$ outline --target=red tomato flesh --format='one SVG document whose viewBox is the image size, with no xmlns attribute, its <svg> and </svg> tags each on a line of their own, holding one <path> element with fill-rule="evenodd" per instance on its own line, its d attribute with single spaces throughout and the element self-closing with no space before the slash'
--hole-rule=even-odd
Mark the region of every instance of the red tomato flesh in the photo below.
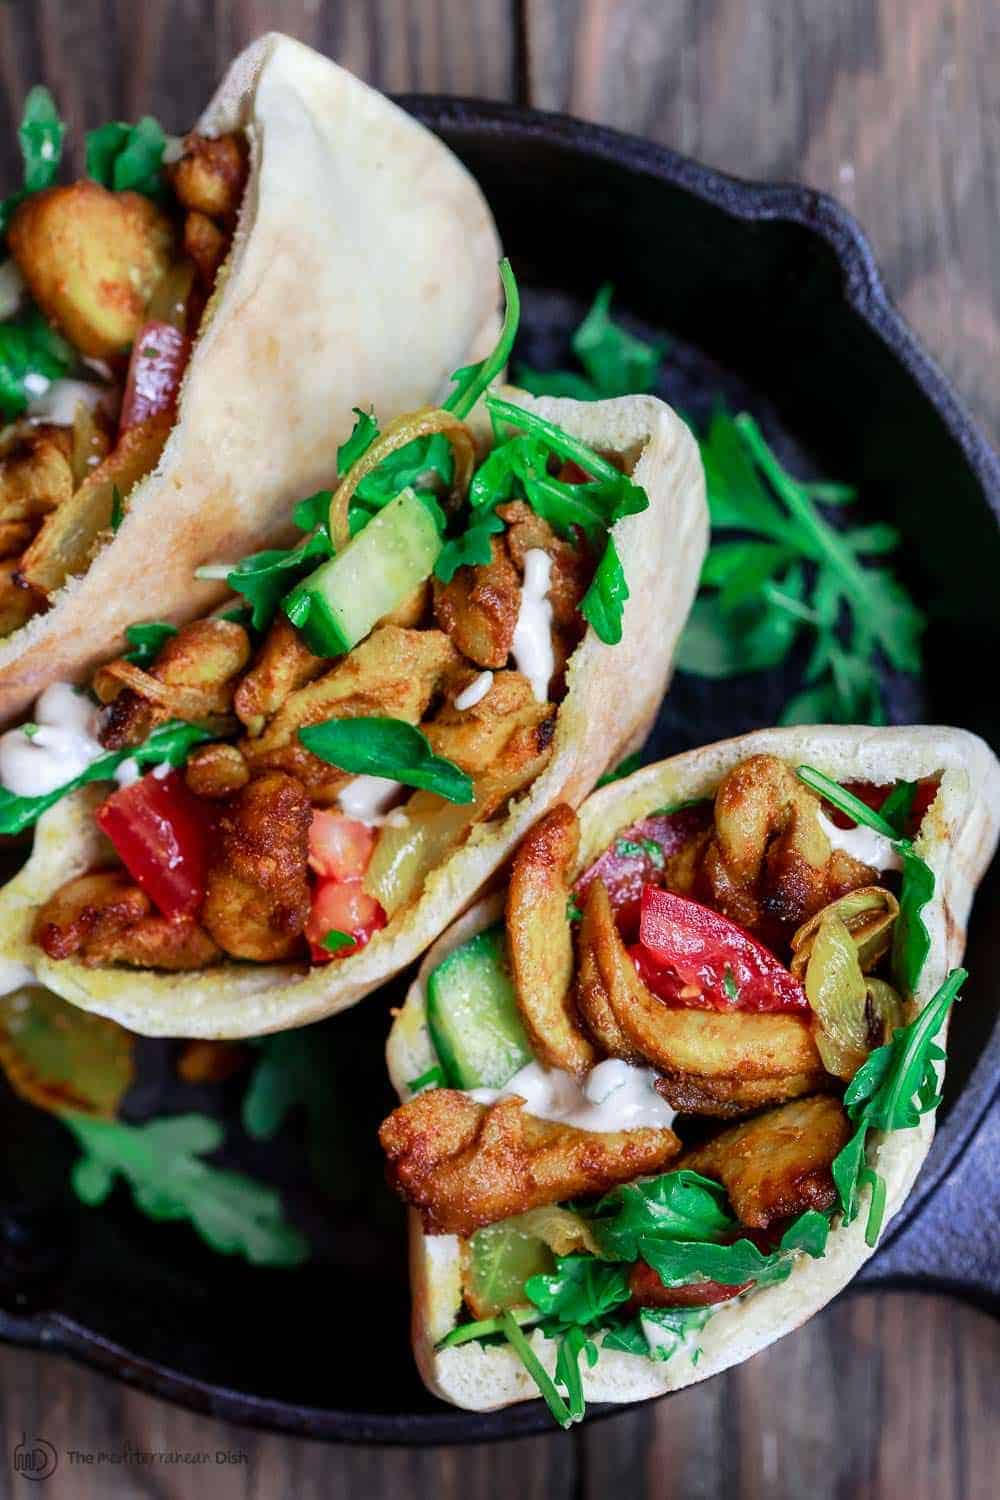
<svg viewBox="0 0 1000 1500">
<path fill-rule="evenodd" d="M 807 1011 L 808 1003 L 803 986 L 767 948 L 737 924 L 703 904 L 648 885 L 642 892 L 639 973 L 649 988 L 670 1005 L 733 1011 Z"/>
<path fill-rule="evenodd" d="M 386 925 L 386 915 L 379 903 L 363 889 L 360 879 L 346 881 L 325 879 L 317 884 L 305 931 L 314 963 L 322 963 L 350 955 L 366 945 L 374 933 Z M 323 939 L 332 931 L 342 932 L 354 939 L 352 944 L 333 951 L 323 946 Z"/>
<path fill-rule="evenodd" d="M 643 1307 L 691 1307 L 711 1305 L 730 1300 L 754 1285 L 753 1279 L 734 1286 L 708 1279 L 675 1287 L 665 1287 L 656 1271 L 643 1260 L 633 1263 L 629 1278 L 629 1285 L 632 1295 L 628 1308 L 633 1312 Z M 740 1239 L 749 1239 L 763 1255 L 770 1253 L 778 1243 L 772 1230 L 755 1230 L 742 1225 L 726 1237 L 725 1244 Z"/>
<path fill-rule="evenodd" d="M 123 432 L 147 419 L 174 406 L 191 350 L 191 340 L 177 328 L 165 322 L 150 321 L 140 330 L 133 345 L 119 422 L 119 431 Z"/>
<path fill-rule="evenodd" d="M 634 940 L 638 934 L 642 894 L 645 885 L 659 885 L 662 880 L 665 860 L 681 849 L 686 842 L 709 826 L 713 809 L 711 801 L 707 800 L 672 812 L 655 813 L 623 830 L 604 853 L 580 876 L 573 890 L 577 901 L 581 907 L 592 880 L 599 877 L 604 883 L 621 932 L 626 941 Z"/>
<path fill-rule="evenodd" d="M 924 816 L 937 794 L 940 784 L 939 778 L 933 777 L 918 782 L 904 834 L 911 839 L 916 835 Z M 895 783 L 884 786 L 861 782 L 843 783 L 844 788 L 875 811 L 879 811 L 894 788 Z M 824 813 L 837 827 L 848 829 L 856 826 L 854 820 L 840 810 L 824 803 Z"/>
<path fill-rule="evenodd" d="M 111 794 L 96 812 L 97 823 L 113 845 L 129 873 L 162 914 L 172 920 L 195 918 L 204 902 L 210 849 L 214 831 L 211 807 L 189 790 L 178 771 L 161 778 L 151 773 L 134 783 Z"/>
<path fill-rule="evenodd" d="M 327 810 L 314 810 L 309 833 L 309 866 L 322 878 L 344 881 L 361 879 L 367 872 L 375 842 L 377 830 L 361 822 Z"/>
</svg>

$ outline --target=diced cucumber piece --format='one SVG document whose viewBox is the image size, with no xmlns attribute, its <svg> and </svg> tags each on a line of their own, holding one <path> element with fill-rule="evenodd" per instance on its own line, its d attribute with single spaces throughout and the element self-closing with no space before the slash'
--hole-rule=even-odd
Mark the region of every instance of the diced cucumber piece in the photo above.
<svg viewBox="0 0 1000 1500">
<path fill-rule="evenodd" d="M 525 1282 L 532 1276 L 551 1273 L 555 1268 L 555 1257 L 544 1241 L 524 1231 L 509 1219 L 477 1230 L 469 1240 L 463 1262 L 463 1288 L 466 1299 L 476 1318 L 492 1317 L 508 1308 L 531 1306 L 524 1292 Z"/>
<path fill-rule="evenodd" d="M 378 620 L 401 604 L 431 573 L 443 544 L 434 515 L 412 488 L 406 488 L 384 507 L 340 552 L 299 583 L 283 601 L 283 610 L 315 654 L 330 657 L 345 653 L 366 636 Z"/>
<path fill-rule="evenodd" d="M 466 1090 L 479 1087 L 500 1088 L 510 1080 L 533 1056 L 518 1013 L 515 992 L 509 971 L 502 925 L 478 934 L 447 957 L 431 974 L 427 994 L 427 1021 L 431 1039 L 450 1086 Z"/>
</svg>

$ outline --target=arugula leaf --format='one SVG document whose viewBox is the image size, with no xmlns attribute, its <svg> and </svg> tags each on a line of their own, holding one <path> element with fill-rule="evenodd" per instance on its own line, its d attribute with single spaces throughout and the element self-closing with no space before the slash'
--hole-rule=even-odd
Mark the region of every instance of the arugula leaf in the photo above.
<svg viewBox="0 0 1000 1500">
<path fill-rule="evenodd" d="M 622 638 L 624 605 L 629 596 L 629 590 L 613 538 L 609 536 L 605 550 L 591 583 L 580 605 L 580 612 L 592 626 L 601 641 L 610 645 L 618 644 Z"/>
<path fill-rule="evenodd" d="M 113 121 L 87 133 L 85 145 L 86 172 L 88 176 L 106 188 L 115 191 L 135 191 L 150 197 L 159 197 L 163 191 L 162 161 L 166 142 L 165 135 L 157 120 L 145 115 L 135 124 Z"/>
<path fill-rule="evenodd" d="M 0 240 L 5 236 L 15 210 L 29 194 L 46 188 L 54 182 L 59 166 L 65 130 L 51 95 L 47 89 L 40 85 L 32 88 L 26 97 L 18 135 L 23 164 L 23 186 L 0 201 Z"/>
<path fill-rule="evenodd" d="M 318 562 L 326 560 L 334 554 L 327 531 L 320 529 L 294 548 L 266 550 L 241 559 L 225 576 L 229 587 L 246 598 L 251 607 L 252 626 L 255 630 L 264 631 L 273 617 L 284 594 L 311 571 Z M 196 576 L 210 576 L 207 569 L 198 569 Z"/>
<path fill-rule="evenodd" d="M 505 1310 L 499 1319 L 502 1330 L 529 1373 L 535 1381 L 542 1396 L 552 1415 L 562 1428 L 567 1428 L 575 1419 L 559 1394 L 553 1381 L 530 1345 L 518 1322 L 509 1310 Z"/>
<path fill-rule="evenodd" d="M 332 497 L 332 490 L 320 490 L 296 503 L 293 512 L 293 523 L 299 530 L 309 533 L 319 528 L 329 542 L 329 508 Z"/>
<path fill-rule="evenodd" d="M 34 797 L 19 796 L 0 786 L 0 834 L 18 834 L 32 826 L 42 814 L 64 797 L 84 784 L 111 779 L 118 766 L 127 759 L 133 759 L 139 764 L 155 764 L 167 761 L 174 766 L 182 765 L 192 747 L 215 736 L 208 730 L 180 721 L 171 721 L 156 728 L 142 745 L 108 753 L 102 756 L 71 781 L 48 793 Z"/>
<path fill-rule="evenodd" d="M 864 565 L 858 558 L 890 552 L 899 540 L 894 528 L 882 523 L 842 531 L 829 524 L 817 504 L 847 504 L 855 493 L 845 486 L 798 481 L 782 467 L 752 418 L 746 412 L 734 417 L 719 409 L 701 442 L 714 532 L 736 529 L 750 535 L 735 540 L 715 540 L 703 569 L 702 587 L 719 591 L 702 596 L 678 658 L 682 669 L 715 678 L 772 667 L 782 660 L 804 628 L 814 632 L 815 646 L 806 674 L 807 686 L 787 704 L 781 722 L 807 722 L 818 718 L 846 722 L 884 722 L 885 712 L 876 662 L 878 655 L 899 672 L 919 673 L 921 667 L 920 638 L 925 619 L 893 575 L 884 568 Z M 781 583 L 782 569 L 808 562 L 812 581 L 792 599 Z"/>
<path fill-rule="evenodd" d="M 609 316 L 614 286 L 606 282 L 599 290 L 591 307 L 572 339 L 573 352 L 586 373 L 570 371 L 541 372 L 522 365 L 516 367 L 517 384 L 537 395 L 567 396 L 580 400 L 606 399 L 652 390 L 667 346 L 666 340 L 650 344 L 629 333 Z"/>
<path fill-rule="evenodd" d="M 557 1318 L 561 1323 L 586 1325 L 597 1321 L 608 1312 L 627 1301 L 631 1295 L 628 1283 L 630 1268 L 626 1265 L 610 1265 L 587 1253 L 556 1257 L 555 1272 L 529 1277 L 524 1286 L 525 1294 L 544 1316 Z"/>
<path fill-rule="evenodd" d="M 614 1259 L 633 1261 L 639 1257 L 639 1241 L 642 1236 L 657 1234 L 692 1240 L 718 1241 L 730 1231 L 734 1222 L 725 1207 L 726 1193 L 720 1184 L 689 1170 L 679 1170 L 613 1189 L 586 1213 L 602 1253 Z"/>
<path fill-rule="evenodd" d="M 715 1307 L 711 1306 L 688 1308 L 644 1308 L 631 1320 L 609 1331 L 602 1340 L 601 1349 L 619 1350 L 661 1362 L 668 1360 L 688 1341 L 692 1332 L 700 1330 L 714 1313 Z M 646 1331 L 646 1325 L 656 1328 L 658 1337 L 656 1343 L 650 1343 Z"/>
<path fill-rule="evenodd" d="M 140 667 L 145 667 L 154 661 L 165 642 L 178 633 L 177 627 L 165 622 L 145 622 L 129 626 L 125 632 L 127 641 L 135 649 L 125 654 L 124 659 Z"/>
<path fill-rule="evenodd" d="M 269 1035 L 256 1041 L 258 1056 L 241 1101 L 241 1124 L 248 1136 L 257 1141 L 269 1141 L 289 1122 L 294 1111 L 301 1111 L 307 1155 L 312 1176 L 327 1192 L 341 1200 L 362 1190 L 361 1166 L 353 1156 L 330 1149 L 342 1134 L 344 1109 L 338 1064 L 343 1054 L 342 1034 L 322 1024 Z"/>
<path fill-rule="evenodd" d="M 221 1146 L 223 1131 L 215 1120 L 191 1113 L 136 1126 L 72 1114 L 63 1117 L 84 1153 L 73 1169 L 72 1184 L 80 1200 L 92 1206 L 105 1201 L 119 1175 L 129 1183 L 136 1206 L 151 1218 L 161 1220 L 189 1220 L 201 1237 L 218 1252 L 242 1254 L 252 1265 L 297 1266 L 308 1256 L 308 1247 L 301 1233 L 285 1221 L 278 1192 L 240 1173 L 214 1167 L 200 1158 Z"/>
<path fill-rule="evenodd" d="M 435 564 L 434 571 L 436 577 L 446 584 L 451 582 L 457 570 L 463 566 L 487 565 L 492 559 L 491 538 L 506 529 L 503 520 L 492 510 L 486 510 L 475 516 L 465 532 L 445 542 Z"/>
<path fill-rule="evenodd" d="M 18 316 L 0 324 L 0 415 L 9 418 L 19 417 L 27 409 L 31 394 L 26 383 L 29 377 L 38 376 L 50 382 L 64 375 L 75 364 L 75 355 L 70 345 L 47 322 L 38 309 L 32 306 Z"/>
<path fill-rule="evenodd" d="M 537 1324 L 540 1316 L 534 1308 L 515 1308 L 506 1310 L 504 1314 L 460 1324 L 451 1329 L 435 1346 L 436 1350 L 441 1350 L 475 1340 L 488 1339 L 505 1332 L 505 1319 L 508 1315 L 521 1327 Z"/>
<path fill-rule="evenodd" d="M 456 388 L 444 403 L 444 409 L 463 419 L 467 417 L 493 380 L 499 376 L 506 365 L 516 336 L 520 318 L 520 300 L 518 288 L 509 260 L 505 257 L 499 262 L 499 273 L 506 301 L 505 314 L 498 341 L 490 355 L 480 362 L 463 367 L 451 376 Z"/>
<path fill-rule="evenodd" d="M 880 814 L 884 820 L 891 824 L 898 836 L 904 836 L 912 811 L 917 791 L 917 782 L 901 781 L 892 789 L 880 808 Z"/>
<path fill-rule="evenodd" d="M 112 484 L 112 501 L 110 523 L 112 534 L 117 533 L 124 519 L 126 513 L 123 498 L 117 485 Z"/>
<path fill-rule="evenodd" d="M 572 923 L 581 921 L 583 913 L 576 899 L 575 895 L 571 894 L 567 897 L 566 910 L 566 920 Z"/>
<path fill-rule="evenodd" d="M 897 1028 L 889 1042 L 873 1051 L 851 1081 L 844 1095 L 844 1105 L 857 1130 L 831 1165 L 845 1225 L 857 1216 L 859 1188 L 866 1184 L 873 1188 L 865 1237 L 869 1247 L 878 1243 L 885 1203 L 885 1184 L 866 1160 L 866 1140 L 869 1129 L 888 1131 L 916 1127 L 922 1114 L 934 1109 L 939 1101 L 937 1063 L 943 1060 L 946 1052 L 934 1041 L 967 976 L 965 969 L 952 970 L 942 985 L 911 1024 Z"/>
<path fill-rule="evenodd" d="M 601 776 L 595 784 L 596 789 L 629 776 L 642 765 L 642 752 L 635 752 L 624 758 L 616 767 Z"/>
<path fill-rule="evenodd" d="M 892 966 L 893 982 L 906 995 L 914 995 L 930 948 L 930 937 L 921 913 L 935 893 L 935 878 L 933 872 L 923 859 L 915 853 L 911 840 L 899 837 L 895 823 L 887 818 L 884 810 L 877 812 L 836 782 L 811 766 L 798 766 L 796 775 L 810 788 L 857 823 L 870 828 L 890 840 L 904 867 L 899 897 L 900 909 L 893 935 Z"/>
<path fill-rule="evenodd" d="M 466 804 L 474 800 L 472 779 L 452 762 L 435 755 L 425 735 L 415 726 L 398 719 L 376 716 L 334 720 L 301 728 L 298 733 L 299 741 L 322 760 L 348 772 L 381 776 L 433 792 L 452 803 Z"/>
</svg>

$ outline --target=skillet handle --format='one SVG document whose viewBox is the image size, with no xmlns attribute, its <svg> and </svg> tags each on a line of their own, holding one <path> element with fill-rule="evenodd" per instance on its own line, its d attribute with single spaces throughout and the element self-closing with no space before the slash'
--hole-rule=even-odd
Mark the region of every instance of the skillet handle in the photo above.
<svg viewBox="0 0 1000 1500">
<path fill-rule="evenodd" d="M 954 1293 L 993 1313 L 1000 1313 L 1000 1100 L 994 1099 L 952 1169 L 898 1230 L 892 1233 L 860 1273 L 855 1284 L 860 1288 L 899 1284 Z"/>
</svg>

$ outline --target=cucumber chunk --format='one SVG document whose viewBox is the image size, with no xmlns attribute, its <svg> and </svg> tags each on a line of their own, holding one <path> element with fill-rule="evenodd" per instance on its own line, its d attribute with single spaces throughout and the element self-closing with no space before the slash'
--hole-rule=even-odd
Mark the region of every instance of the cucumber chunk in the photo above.
<svg viewBox="0 0 1000 1500">
<path fill-rule="evenodd" d="M 449 1085 L 461 1089 L 500 1088 L 534 1056 L 521 1023 L 508 964 L 502 925 L 478 934 L 447 957 L 430 975 L 427 998 L 427 1019 L 430 1036 Z"/>
<path fill-rule="evenodd" d="M 432 572 L 443 543 L 431 509 L 408 487 L 387 504 L 340 552 L 299 583 L 283 601 L 283 610 L 314 653 L 328 658 L 345 653 L 366 636 L 379 619 L 399 606 Z"/>
</svg>

